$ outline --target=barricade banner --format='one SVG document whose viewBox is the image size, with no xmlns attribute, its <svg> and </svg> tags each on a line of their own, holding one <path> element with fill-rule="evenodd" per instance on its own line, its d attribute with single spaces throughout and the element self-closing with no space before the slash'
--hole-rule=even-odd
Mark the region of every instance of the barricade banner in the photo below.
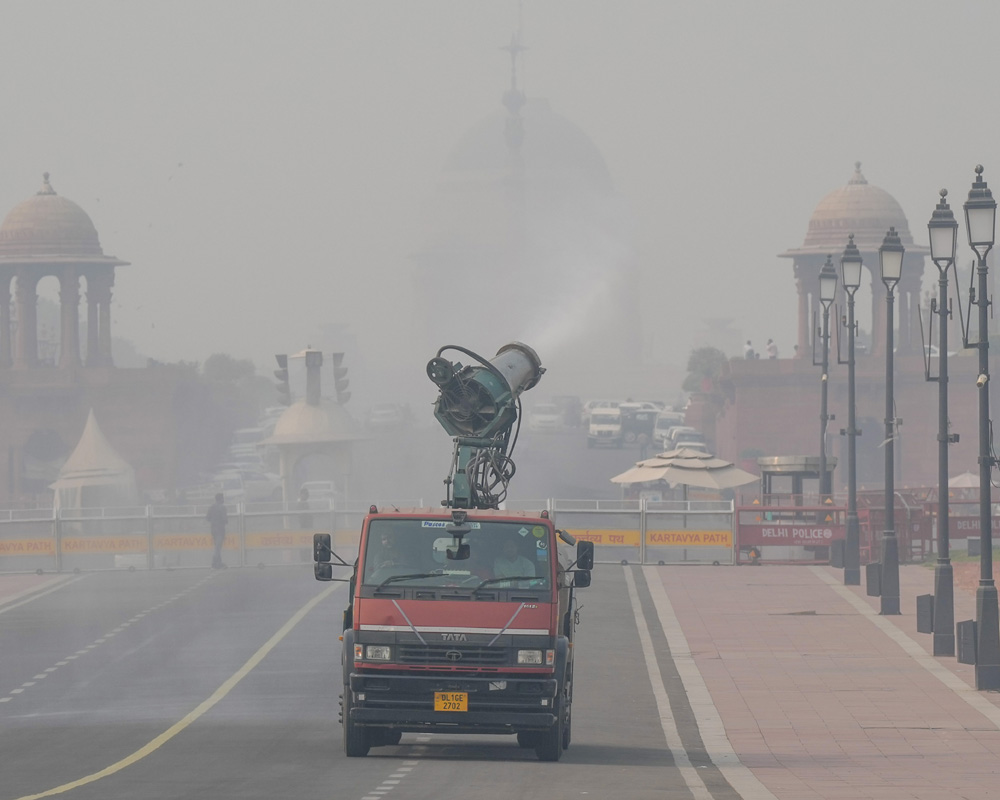
<svg viewBox="0 0 1000 800">
<path fill-rule="evenodd" d="M 568 532 L 575 538 L 579 540 L 591 541 L 597 546 L 621 546 L 638 547 L 640 543 L 639 530 L 631 530 L 569 529 Z"/>
<path fill-rule="evenodd" d="M 0 556 L 34 556 L 38 555 L 51 556 L 56 554 L 55 541 L 51 538 L 40 538 L 38 539 L 0 540 Z"/>
<path fill-rule="evenodd" d="M 731 548 L 733 543 L 732 531 L 725 530 L 683 530 L 657 531 L 646 531 L 646 546 L 698 547 L 702 546 Z"/>
<path fill-rule="evenodd" d="M 842 525 L 818 524 L 789 524 L 774 523 L 761 525 L 742 524 L 739 529 L 739 546 L 746 547 L 751 545 L 764 546 L 782 545 L 815 546 L 828 546 L 832 541 L 846 538 L 846 527 Z"/>
</svg>

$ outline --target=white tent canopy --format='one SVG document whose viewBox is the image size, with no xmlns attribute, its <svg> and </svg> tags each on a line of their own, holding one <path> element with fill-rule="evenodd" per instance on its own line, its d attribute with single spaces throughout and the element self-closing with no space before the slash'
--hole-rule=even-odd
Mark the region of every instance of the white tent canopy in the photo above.
<svg viewBox="0 0 1000 800">
<path fill-rule="evenodd" d="M 620 484 L 648 483 L 662 481 L 672 486 L 691 486 L 715 489 L 733 488 L 755 482 L 758 478 L 727 461 L 697 450 L 682 447 L 639 462 L 633 468 L 612 478 L 612 482 Z"/>
<path fill-rule="evenodd" d="M 978 474 L 967 471 L 949 479 L 948 484 L 950 488 L 978 488 L 980 484 Z"/>
<path fill-rule="evenodd" d="M 134 469 L 113 448 L 101 430 L 91 409 L 82 435 L 76 447 L 63 466 L 56 481 L 49 486 L 55 491 L 55 508 L 60 509 L 134 505 L 138 499 Z"/>
</svg>

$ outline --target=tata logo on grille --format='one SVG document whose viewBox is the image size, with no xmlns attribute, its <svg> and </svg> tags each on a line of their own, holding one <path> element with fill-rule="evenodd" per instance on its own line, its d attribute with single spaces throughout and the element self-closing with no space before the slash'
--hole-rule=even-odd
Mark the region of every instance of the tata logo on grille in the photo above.
<svg viewBox="0 0 1000 800">
<path fill-rule="evenodd" d="M 462 657 L 462 652 L 455 650 L 450 650 L 445 653 L 445 657 L 448 661 L 455 662 L 459 661 Z"/>
<path fill-rule="evenodd" d="M 462 633 L 442 633 L 442 641 L 456 641 L 463 642 L 467 641 L 466 634 Z"/>
</svg>

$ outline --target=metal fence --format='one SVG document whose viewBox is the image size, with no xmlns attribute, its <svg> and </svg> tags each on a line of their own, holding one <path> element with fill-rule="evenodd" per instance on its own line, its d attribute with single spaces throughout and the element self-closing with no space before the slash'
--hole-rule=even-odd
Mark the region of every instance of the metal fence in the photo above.
<svg viewBox="0 0 1000 800">
<path fill-rule="evenodd" d="M 205 516 L 208 505 L 197 505 L 61 510 L 44 509 L 0 511 L 0 572 L 66 572 L 118 569 L 162 569 L 210 566 L 213 546 Z M 599 563 L 733 564 L 733 505 L 729 502 L 698 501 L 674 502 L 545 499 L 507 504 L 510 510 L 547 511 L 558 526 L 577 538 L 595 542 Z M 227 565 L 240 567 L 312 563 L 313 533 L 324 532 L 332 534 L 336 548 L 343 557 L 354 557 L 362 521 L 370 505 L 342 505 L 325 499 L 309 501 L 305 506 L 278 502 L 228 505 L 229 522 L 222 556 Z M 420 499 L 376 503 L 377 508 L 420 508 L 424 503 Z"/>
</svg>

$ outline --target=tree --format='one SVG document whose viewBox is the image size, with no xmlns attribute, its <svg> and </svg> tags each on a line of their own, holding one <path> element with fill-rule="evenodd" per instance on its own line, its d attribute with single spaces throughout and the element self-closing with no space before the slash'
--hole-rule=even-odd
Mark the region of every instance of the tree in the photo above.
<svg viewBox="0 0 1000 800">
<path fill-rule="evenodd" d="M 701 347 L 693 350 L 689 356 L 687 367 L 688 373 L 682 385 L 683 390 L 690 392 L 699 392 L 712 393 L 717 390 L 718 382 L 727 359 L 725 353 L 715 347 Z"/>
</svg>

